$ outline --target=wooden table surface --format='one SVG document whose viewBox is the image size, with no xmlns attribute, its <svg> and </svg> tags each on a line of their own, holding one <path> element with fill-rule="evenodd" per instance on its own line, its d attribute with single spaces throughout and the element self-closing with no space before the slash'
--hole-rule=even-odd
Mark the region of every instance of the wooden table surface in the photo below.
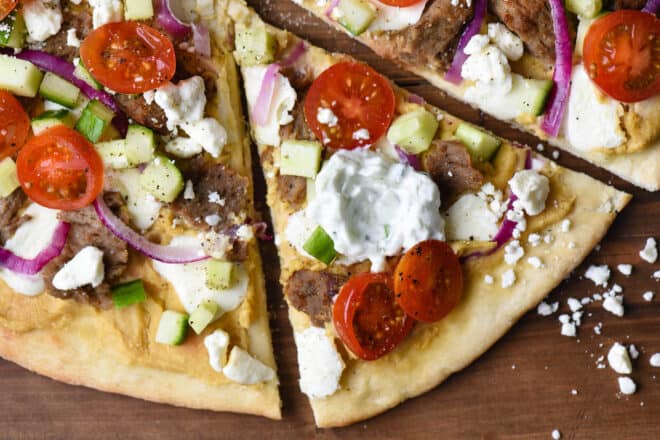
<svg viewBox="0 0 660 440">
<path fill-rule="evenodd" d="M 644 263 L 637 254 L 648 236 L 660 237 L 660 195 L 644 192 L 563 152 L 557 161 L 563 165 L 589 174 L 634 194 L 634 200 L 618 219 L 603 242 L 572 275 L 549 296 L 552 301 L 561 301 L 560 312 L 567 312 L 566 299 L 572 296 L 579 298 L 600 291 L 582 276 L 589 264 L 608 264 L 612 269 L 612 279 L 624 288 L 626 315 L 621 319 L 604 311 L 599 303 L 588 305 L 577 339 L 560 336 L 557 315 L 542 317 L 531 311 L 501 340 L 470 367 L 457 374 L 431 392 L 411 400 L 378 417 L 345 429 L 316 430 L 306 398 L 299 392 L 297 367 L 292 335 L 277 280 L 279 271 L 274 246 L 267 242 L 262 248 L 266 269 L 275 350 L 278 363 L 283 403 L 283 421 L 276 422 L 256 417 L 182 409 L 57 383 L 0 360 L 0 439 L 111 439 L 294 438 L 419 438 L 550 439 L 553 429 L 560 429 L 563 439 L 660 439 L 660 368 L 649 367 L 649 355 L 660 352 L 660 283 L 650 278 L 660 265 Z M 327 49 L 351 53 L 432 103 L 470 121 L 482 124 L 503 136 L 535 145 L 539 142 L 440 94 L 425 82 L 376 57 L 370 51 L 312 18 L 287 0 L 250 1 L 269 22 L 288 29 Z M 596 359 L 607 351 L 614 341 L 633 343 L 642 351 L 631 375 L 638 384 L 638 393 L 628 397 L 618 394 L 617 375 L 610 369 L 596 369 Z M 615 270 L 616 264 L 633 263 L 633 276 L 626 278 Z M 657 291 L 659 297 L 649 303 L 642 299 L 643 291 Z M 596 335 L 592 328 L 602 321 L 602 335 Z M 263 180 L 257 175 L 257 182 L 263 194 Z M 546 148 L 544 153 L 550 157 L 554 149 Z"/>
</svg>

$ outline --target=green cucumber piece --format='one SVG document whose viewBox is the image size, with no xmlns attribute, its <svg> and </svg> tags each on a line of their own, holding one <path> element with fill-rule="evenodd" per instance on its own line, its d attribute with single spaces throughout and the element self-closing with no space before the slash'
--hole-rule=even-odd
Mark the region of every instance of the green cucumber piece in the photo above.
<svg viewBox="0 0 660 440">
<path fill-rule="evenodd" d="M 580 17 L 577 32 L 575 52 L 577 55 L 582 56 L 583 54 L 583 49 L 584 41 L 592 24 L 599 19 L 608 14 L 604 13 L 596 16 L 592 18 L 586 18 Z"/>
<path fill-rule="evenodd" d="M 4 89 L 18 96 L 31 97 L 36 97 L 40 84 L 44 74 L 32 63 L 6 55 L 0 55 L 0 89 Z"/>
<path fill-rule="evenodd" d="M 409 153 L 414 154 L 418 154 L 428 149 L 432 142 L 439 126 L 439 122 L 434 114 L 423 108 L 419 108 L 411 112 L 399 116 L 392 124 L 387 134 L 388 140 L 393 144 L 398 145 Z"/>
<path fill-rule="evenodd" d="M 80 89 L 71 83 L 56 75 L 50 72 L 46 72 L 41 83 L 39 90 L 39 94 L 44 98 L 68 108 L 74 108 L 77 104 L 80 93 Z"/>
<path fill-rule="evenodd" d="M 154 14 L 152 0 L 125 0 L 124 5 L 124 16 L 126 20 L 147 20 L 152 18 Z"/>
<path fill-rule="evenodd" d="M 114 117 L 114 112 L 97 100 L 90 100 L 83 110 L 80 118 L 76 124 L 75 129 L 85 136 L 90 142 L 94 143 L 98 142 L 101 137 L 107 129 L 111 126 L 111 122 Z"/>
<path fill-rule="evenodd" d="M 143 188 L 157 199 L 164 202 L 169 203 L 176 199 L 184 187 L 184 180 L 182 174 L 176 166 L 173 161 L 163 156 L 157 156 L 153 161 L 149 163 L 140 176 L 140 183 Z"/>
<path fill-rule="evenodd" d="M 134 166 L 143 163 L 149 162 L 153 159 L 156 146 L 156 142 L 154 132 L 150 129 L 139 125 L 133 124 L 128 127 L 126 138 L 126 155 L 130 163 Z"/>
<path fill-rule="evenodd" d="M 14 10 L 0 22 L 0 46 L 15 48 L 21 48 L 24 46 L 27 32 L 23 16 L 16 10 Z"/>
<path fill-rule="evenodd" d="M 312 256 L 326 264 L 330 264 L 336 258 L 337 253 L 334 247 L 334 243 L 332 239 L 321 226 L 318 226 L 307 241 L 303 244 L 303 249 Z"/>
<path fill-rule="evenodd" d="M 264 25 L 260 26 L 253 26 L 249 28 L 243 27 L 238 28 L 235 37 L 235 51 L 234 53 L 238 63 L 242 66 L 252 66 L 256 65 L 269 64 L 273 62 L 277 48 L 277 41 L 274 35 L 267 31 Z"/>
<path fill-rule="evenodd" d="M 370 2 L 363 0 L 341 0 L 333 12 L 333 17 L 345 28 L 353 35 L 357 36 L 366 30 L 376 17 L 377 10 Z"/>
<path fill-rule="evenodd" d="M 146 294 L 142 279 L 138 279 L 115 286 L 111 289 L 111 295 L 113 303 L 116 308 L 123 308 L 146 300 Z"/>
<path fill-rule="evenodd" d="M 209 300 L 207 300 L 200 303 L 197 307 L 191 314 L 188 320 L 190 326 L 198 335 L 202 333 L 205 328 L 214 320 L 218 313 L 220 308 L 216 302 Z"/>
<path fill-rule="evenodd" d="M 47 129 L 57 125 L 64 125 L 71 128 L 74 126 L 74 118 L 72 114 L 69 110 L 62 109 L 60 110 L 48 110 L 31 120 L 31 126 L 34 134 L 36 135 Z"/>
<path fill-rule="evenodd" d="M 501 140 L 467 123 L 461 123 L 458 127 L 455 134 L 456 138 L 460 140 L 467 148 L 473 160 L 488 161 L 492 158 L 499 148 L 501 144 Z"/>
<path fill-rule="evenodd" d="M 92 87 L 97 90 L 101 90 L 103 88 L 102 84 L 97 81 L 85 67 L 80 59 L 75 59 L 74 62 L 75 67 L 74 72 L 74 76 L 90 85 Z"/>
<path fill-rule="evenodd" d="M 6 197 L 13 193 L 20 185 L 17 175 L 17 172 L 15 163 L 11 157 L 7 157 L 0 162 L 0 198 Z"/>
<path fill-rule="evenodd" d="M 234 264 L 228 261 L 212 260 L 207 261 L 206 274 L 206 285 L 211 289 L 218 290 L 222 290 L 230 288 L 234 281 Z"/>
<path fill-rule="evenodd" d="M 565 0 L 565 6 L 567 10 L 585 18 L 593 18 L 601 12 L 603 5 L 602 0 Z"/>
<path fill-rule="evenodd" d="M 138 164 L 133 164 L 129 159 L 127 155 L 127 142 L 123 139 L 108 141 L 95 144 L 95 148 L 101 157 L 105 167 L 115 169 L 125 169 L 133 167 Z"/>
<path fill-rule="evenodd" d="M 312 141 L 287 140 L 281 144 L 280 167 L 280 174 L 297 176 L 310 178 L 314 178 L 317 174 L 319 169 L 323 147 L 321 143 Z"/>
<path fill-rule="evenodd" d="M 188 315 L 174 311 L 166 310 L 161 316 L 156 334 L 155 341 L 158 343 L 170 345 L 179 345 L 186 339 Z"/>
</svg>

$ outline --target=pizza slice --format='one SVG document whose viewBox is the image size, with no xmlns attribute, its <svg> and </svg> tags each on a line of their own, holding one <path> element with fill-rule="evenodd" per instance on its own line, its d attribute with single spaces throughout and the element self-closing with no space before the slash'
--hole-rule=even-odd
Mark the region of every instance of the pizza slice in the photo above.
<svg viewBox="0 0 660 440">
<path fill-rule="evenodd" d="M 241 110 L 241 96 L 235 63 L 227 45 L 226 18 L 215 13 L 213 2 L 204 9 L 169 10 L 168 2 L 159 2 L 155 11 L 151 1 L 70 2 L 25 0 L 17 8 L 1 9 L 0 42 L 17 51 L 4 49 L 0 59 L 0 244 L 0 355 L 28 369 L 60 381 L 186 407 L 256 414 L 280 419 L 280 404 L 257 238 L 263 225 L 254 222 L 250 150 Z"/>
<path fill-rule="evenodd" d="M 514 145 L 427 104 L 398 87 L 366 65 L 342 54 L 332 54 L 266 24 L 240 0 L 230 0 L 226 6 L 235 23 L 235 55 L 241 67 L 252 127 L 268 189 L 267 200 L 271 210 L 281 264 L 281 280 L 297 347 L 301 390 L 309 397 L 318 427 L 344 426 L 378 414 L 409 398 L 428 391 L 484 353 L 528 310 L 535 306 L 577 266 L 602 237 L 631 196 L 586 176 L 563 168 L 520 145 Z"/>
<path fill-rule="evenodd" d="M 380 55 L 421 76 L 448 94 L 599 166 L 651 192 L 660 189 L 660 78 L 657 69 L 660 20 L 656 17 L 658 2 L 640 0 L 603 2 L 590 0 L 566 1 L 549 0 L 293 0 L 339 30 L 345 31 Z"/>
</svg>

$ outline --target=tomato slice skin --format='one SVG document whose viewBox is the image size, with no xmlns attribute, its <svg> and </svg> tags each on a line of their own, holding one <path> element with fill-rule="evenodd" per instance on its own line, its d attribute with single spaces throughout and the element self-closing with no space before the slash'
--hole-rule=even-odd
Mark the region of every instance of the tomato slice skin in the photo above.
<svg viewBox="0 0 660 440">
<path fill-rule="evenodd" d="M 8 16 L 17 5 L 18 4 L 18 0 L 0 0 L 0 20 L 2 20 Z"/>
<path fill-rule="evenodd" d="M 16 162 L 18 178 L 22 188 L 31 200 L 45 207 L 62 210 L 75 210 L 90 205 L 102 191 L 104 180 L 103 162 L 93 145 L 79 133 L 63 125 L 59 125 L 51 128 L 30 139 L 20 151 Z"/>
<path fill-rule="evenodd" d="M 27 140 L 30 130 L 30 121 L 29 117 L 18 100 L 7 91 L 0 90 L 0 160 L 9 157 L 15 157 L 18 152 Z"/>
<path fill-rule="evenodd" d="M 414 5 L 418 3 L 421 3 L 422 0 L 379 0 L 380 2 L 389 6 L 400 7 L 406 7 Z"/>
<path fill-rule="evenodd" d="M 430 323 L 439 321 L 452 311 L 459 302 L 462 295 L 463 285 L 463 277 L 459 259 L 446 243 L 435 240 L 429 240 L 417 244 L 402 257 L 396 268 L 394 278 L 394 289 L 397 302 L 408 315 L 419 321 Z"/>
<path fill-rule="evenodd" d="M 391 275 L 384 273 L 367 273 L 354 274 L 341 289 L 333 308 L 333 323 L 340 338 L 351 352 L 361 359 L 369 361 L 377 359 L 394 350 L 413 328 L 414 320 L 407 316 L 396 303 L 391 285 L 392 281 Z"/>
<path fill-rule="evenodd" d="M 89 34 L 82 43 L 80 49 L 80 55 L 84 65 L 89 71 L 101 84 L 119 93 L 130 94 L 142 93 L 159 87 L 171 80 L 176 70 L 176 58 L 173 43 L 168 37 L 157 30 L 143 23 L 128 21 L 107 24 L 96 29 Z"/>
<path fill-rule="evenodd" d="M 394 114 L 396 101 L 393 89 L 389 81 L 370 67 L 361 63 L 349 62 L 340 62 L 327 69 L 317 77 L 308 90 L 304 104 L 305 116 L 309 126 L 325 146 L 336 149 L 352 149 L 371 145 L 384 135 L 391 124 Z M 337 124 L 319 122 L 318 113 L 321 108 L 331 110 L 337 118 Z"/>
<path fill-rule="evenodd" d="M 583 48 L 585 68 L 593 81 L 603 92 L 620 101 L 629 103 L 638 102 L 656 95 L 660 93 L 660 20 L 652 14 L 633 10 L 621 10 L 606 15 L 593 23 L 585 39 Z"/>
</svg>

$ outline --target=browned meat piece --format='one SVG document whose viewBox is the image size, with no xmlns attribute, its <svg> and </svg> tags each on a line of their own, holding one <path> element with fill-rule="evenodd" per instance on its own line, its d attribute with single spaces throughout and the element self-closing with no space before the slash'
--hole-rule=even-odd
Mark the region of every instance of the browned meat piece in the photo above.
<svg viewBox="0 0 660 440">
<path fill-rule="evenodd" d="M 194 51 L 191 52 L 186 49 L 189 47 L 194 47 L 192 42 L 185 42 L 178 45 L 175 50 L 177 61 L 177 71 L 173 82 L 177 82 L 184 79 L 199 75 L 204 79 L 207 99 L 215 95 L 216 91 L 216 81 L 219 74 L 215 65 L 212 59 L 203 57 Z"/>
<path fill-rule="evenodd" d="M 75 5 L 70 2 L 62 2 L 63 21 L 60 32 L 45 41 L 43 50 L 49 53 L 63 58 L 72 63 L 74 58 L 79 57 L 79 48 L 67 45 L 67 31 L 72 28 L 76 30 L 77 37 L 82 41 L 87 34 L 92 31 L 92 19 L 91 8 L 86 5 Z"/>
<path fill-rule="evenodd" d="M 297 207 L 305 201 L 306 195 L 306 189 L 307 183 L 305 178 L 297 176 L 283 175 L 277 175 L 277 187 L 278 193 L 282 199 L 288 202 L 293 207 Z"/>
<path fill-rule="evenodd" d="M 483 180 L 483 176 L 477 169 L 473 168 L 470 155 L 466 149 L 460 142 L 452 141 L 440 141 L 436 140 L 422 158 L 422 168 L 429 173 L 431 177 L 437 184 L 445 200 L 452 199 L 456 196 L 464 192 L 477 190 L 482 184 Z"/>
<path fill-rule="evenodd" d="M 473 15 L 472 1 L 469 6 L 467 0 L 459 0 L 459 5 L 452 5 L 453 0 L 435 0 L 430 2 L 418 23 L 398 31 L 390 31 L 373 37 L 373 50 L 383 57 L 419 66 L 430 66 L 446 71 L 451 64 L 464 25 L 469 22 Z"/>
<path fill-rule="evenodd" d="M 294 119 L 292 122 L 280 128 L 280 136 L 285 140 L 303 140 L 316 141 L 317 139 L 315 135 L 307 123 L 304 111 L 304 99 L 300 99 L 296 103 L 291 113 Z M 305 96 L 306 90 L 304 91 L 298 91 L 298 96 Z"/>
<path fill-rule="evenodd" d="M 285 293 L 290 302 L 296 309 L 305 313 L 310 317 L 313 325 L 322 327 L 324 323 L 330 321 L 332 317 L 332 299 L 339 291 L 341 287 L 346 281 L 345 277 L 324 271 L 319 272 L 307 270 L 298 270 L 289 279 L 285 288 Z"/>
<path fill-rule="evenodd" d="M 112 306 L 111 293 L 111 286 L 119 282 L 127 266 L 128 256 L 127 244 L 109 231 L 99 219 L 93 207 L 89 206 L 83 209 L 75 211 L 62 211 L 59 215 L 59 219 L 71 225 L 65 247 L 60 255 L 49 263 L 43 270 L 43 274 L 49 288 L 47 292 L 58 298 L 65 299 L 72 299 L 81 303 L 87 303 L 99 308 L 107 309 Z M 105 272 L 104 282 L 96 288 L 85 286 L 77 289 L 64 291 L 56 289 L 52 286 L 52 280 L 57 272 L 82 249 L 87 246 L 94 246 L 104 252 L 103 260 Z M 107 193 L 104 198 L 109 207 L 116 213 L 123 209 L 124 203 L 120 195 L 116 193 Z"/>
<path fill-rule="evenodd" d="M 633 9 L 638 10 L 642 9 L 645 5 L 647 0 L 614 0 L 612 6 L 614 10 L 627 9 Z"/>
<path fill-rule="evenodd" d="M 24 222 L 28 220 L 28 218 L 23 216 L 19 216 L 19 212 L 26 202 L 27 201 L 27 197 L 23 191 L 19 188 L 7 197 L 0 199 L 0 239 L 1 243 L 5 243 L 10 237 L 12 237 L 18 227 Z"/>
<path fill-rule="evenodd" d="M 114 97 L 118 105 L 127 116 L 139 124 L 143 125 L 150 128 L 159 133 L 164 134 L 169 133 L 166 126 L 167 120 L 164 112 L 161 107 L 154 102 L 148 104 L 145 100 L 142 95 L 130 95 L 116 94 Z"/>
</svg>

